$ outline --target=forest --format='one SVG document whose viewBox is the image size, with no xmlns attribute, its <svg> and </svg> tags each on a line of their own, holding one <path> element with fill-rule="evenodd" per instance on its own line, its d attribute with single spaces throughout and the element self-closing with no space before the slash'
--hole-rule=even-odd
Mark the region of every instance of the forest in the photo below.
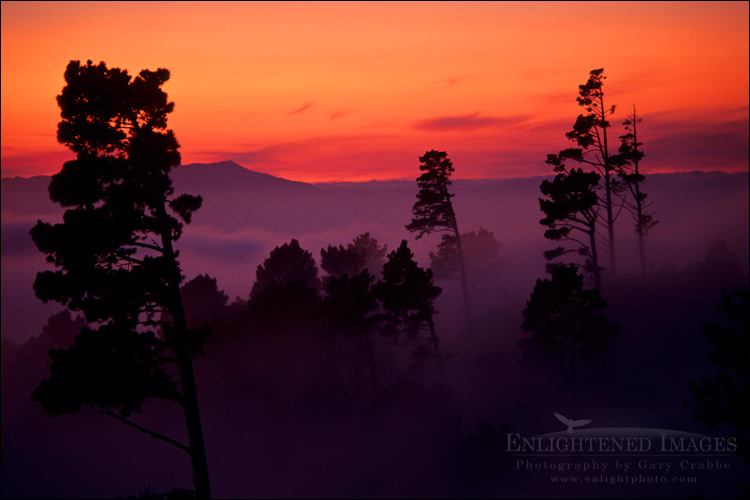
<svg viewBox="0 0 750 500">
<path fill-rule="evenodd" d="M 61 217 L 23 228 L 46 261 L 32 286 L 38 300 L 66 307 L 51 315 L 36 336 L 22 343 L 2 338 L 2 497 L 243 498 L 253 497 L 616 498 L 748 497 L 750 399 L 747 240 L 748 173 L 648 175 L 647 138 L 638 133 L 642 117 L 634 105 L 624 115 L 607 99 L 604 69 L 593 69 L 575 94 L 581 113 L 562 134 L 572 147 L 539 155 L 551 175 L 506 185 L 504 193 L 524 199 L 531 212 L 514 201 L 494 211 L 492 183 L 466 183 L 452 178 L 461 169 L 440 149 L 415 152 L 414 181 L 395 189 L 378 186 L 312 186 L 277 184 L 242 213 L 272 227 L 283 224 L 287 235 L 251 267 L 225 263 L 220 277 L 210 272 L 209 259 L 189 254 L 212 236 L 199 233 L 209 212 L 216 225 L 232 226 L 248 191 L 237 187 L 213 191 L 206 166 L 182 166 L 176 134 L 166 126 L 174 105 L 161 88 L 171 75 L 166 68 L 131 76 L 124 69 L 72 60 L 66 69 L 57 139 L 77 155 L 49 180 L 47 193 Z M 575 438 L 597 443 L 616 441 L 626 449 L 567 453 L 557 448 L 526 456 L 513 444 L 539 435 L 559 445 Z M 318 233 L 330 239 L 314 248 L 302 244 L 315 218 L 347 220 L 351 235 L 324 228 Z M 355 202 L 388 202 L 376 224 L 362 223 Z M 696 214 L 670 208 L 668 202 L 690 183 Z M 237 251 L 214 241 L 207 251 L 222 257 Z M 222 286 L 223 280 L 243 283 L 235 299 Z M 681 442 L 667 453 L 657 447 L 667 438 Z M 625 445 L 634 436 L 641 441 L 632 456 Z M 530 245 L 517 244 L 513 233 L 528 235 Z M 272 180 L 248 176 L 257 186 Z M 632 470 L 614 470 L 626 462 Z"/>
</svg>

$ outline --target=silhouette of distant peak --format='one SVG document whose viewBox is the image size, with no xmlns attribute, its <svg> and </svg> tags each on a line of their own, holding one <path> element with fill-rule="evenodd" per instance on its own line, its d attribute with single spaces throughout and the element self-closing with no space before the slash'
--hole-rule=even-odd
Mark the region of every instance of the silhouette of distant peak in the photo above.
<svg viewBox="0 0 750 500">
<path fill-rule="evenodd" d="M 202 167 L 228 169 L 239 169 L 251 171 L 231 160 L 225 160 L 220 162 L 208 163 L 193 163 L 185 165 L 181 165 L 176 168 L 180 168 L 178 169 L 189 168 Z"/>
<path fill-rule="evenodd" d="M 268 174 L 250 170 L 231 160 L 226 160 L 221 162 L 211 163 L 195 163 L 177 166 L 174 170 L 173 179 L 176 185 L 186 183 L 192 186 L 200 186 L 206 189 L 222 189 L 237 190 L 258 189 L 262 190 L 275 188 L 294 189 L 304 190 L 309 192 L 318 190 L 315 186 L 301 182 L 288 180 Z"/>
</svg>

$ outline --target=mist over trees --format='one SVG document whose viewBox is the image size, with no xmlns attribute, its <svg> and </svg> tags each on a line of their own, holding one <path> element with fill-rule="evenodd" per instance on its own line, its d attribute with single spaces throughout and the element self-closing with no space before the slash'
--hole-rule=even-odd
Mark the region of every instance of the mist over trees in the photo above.
<svg viewBox="0 0 750 500">
<path fill-rule="evenodd" d="M 376 274 L 382 269 L 387 251 L 387 245 L 379 246 L 377 239 L 371 237 L 369 231 L 358 236 L 345 247 L 341 245 L 336 246 L 328 245 L 327 249 L 321 249 L 321 268 L 333 277 L 340 277 L 346 274 L 353 276 L 365 271 Z"/>
<path fill-rule="evenodd" d="M 520 339 L 519 346 L 523 351 L 520 361 L 523 368 L 530 371 L 552 372 L 562 377 L 575 398 L 581 379 L 579 365 L 586 363 L 592 365 L 605 362 L 608 342 L 619 328 L 612 325 L 602 312 L 607 306 L 597 289 L 584 289 L 583 277 L 575 265 L 558 265 L 551 270 L 551 279 L 538 280 L 524 311 L 522 329 L 532 335 L 528 338 Z"/>
<path fill-rule="evenodd" d="M 50 317 L 38 336 L 20 345 L 2 339 L 3 496 L 186 497 L 400 497 L 471 498 L 560 497 L 602 498 L 613 494 L 613 485 L 551 484 L 549 471 L 524 471 L 507 445 L 512 435 L 531 436 L 566 431 L 556 414 L 589 422 L 592 433 L 608 427 L 675 429 L 721 438 L 736 434 L 742 443 L 727 472 L 698 474 L 701 490 L 716 496 L 733 495 L 736 480 L 746 477 L 747 427 L 742 398 L 747 396 L 747 276 L 736 248 L 722 240 L 695 240 L 702 256 L 678 267 L 660 263 L 664 253 L 683 251 L 681 240 L 659 253 L 650 245 L 647 265 L 644 240 L 656 220 L 644 193 L 643 155 L 635 111 L 625 119 L 619 154 L 609 154 L 607 134 L 614 108 L 603 109 L 603 70 L 594 70 L 577 98 L 591 115 L 579 117 L 569 137 L 581 147 L 546 157 L 555 176 L 528 180 L 504 191 L 519 211 L 496 209 L 491 194 L 471 199 L 487 184 L 460 193 L 447 152 L 429 150 L 420 159 L 418 185 L 338 187 L 355 193 L 329 206 L 320 204 L 332 191 L 253 174 L 251 184 L 264 187 L 255 201 L 270 209 L 237 211 L 267 229 L 282 220 L 275 211 L 289 210 L 283 230 L 264 236 L 273 241 L 252 264 L 235 257 L 255 250 L 249 243 L 224 249 L 244 229 L 222 215 L 250 189 L 216 188 L 201 177 L 206 193 L 217 190 L 217 197 L 177 196 L 171 181 L 179 160 L 178 145 L 165 120 L 173 108 L 161 88 L 169 76 L 167 70 L 144 71 L 134 79 L 121 69 L 72 62 L 66 74 L 60 135 L 78 154 L 51 181 L 49 196 L 67 210 L 60 224 L 39 223 L 31 230 L 35 243 L 57 269 L 41 271 L 34 288 L 40 298 L 67 304 L 67 309 Z M 215 275 L 203 253 L 194 263 L 195 272 L 184 273 L 192 233 L 243 283 L 241 293 L 227 293 L 228 274 Z M 618 233 L 618 249 L 632 248 L 631 275 L 620 250 L 616 277 L 613 231 L 619 210 L 633 216 L 632 245 Z M 694 483 L 628 488 L 633 497 L 700 495 Z M 387 216 L 373 224 L 353 208 L 363 189 L 373 190 Z M 320 205 L 327 221 L 340 216 L 346 225 L 310 227 L 310 212 Z M 221 215 L 220 232 L 200 218 L 205 209 Z M 174 446 L 188 453 L 193 472 L 173 456 Z M 518 232 L 533 234 L 534 246 L 521 247 Z M 436 245 L 421 237 L 434 231 L 442 234 Z M 91 405 L 113 418 L 82 410 Z M 659 232 L 676 230 L 662 219 Z M 547 240 L 560 245 L 543 253 Z M 611 260 L 608 268 L 601 261 L 604 251 Z"/>
</svg>

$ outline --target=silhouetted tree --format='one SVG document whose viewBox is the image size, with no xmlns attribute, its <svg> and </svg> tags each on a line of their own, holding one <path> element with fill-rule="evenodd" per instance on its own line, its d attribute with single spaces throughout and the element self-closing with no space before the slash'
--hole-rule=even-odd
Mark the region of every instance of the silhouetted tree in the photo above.
<svg viewBox="0 0 750 500">
<path fill-rule="evenodd" d="M 481 227 L 477 232 L 471 231 L 462 235 L 462 245 L 464 249 L 464 255 L 467 262 L 467 272 L 470 278 L 477 278 L 480 276 L 499 272 L 500 263 L 498 253 L 503 246 L 501 242 L 497 240 L 493 232 Z"/>
<path fill-rule="evenodd" d="M 259 293 L 269 287 L 283 288 L 287 285 L 296 282 L 302 283 L 308 287 L 317 295 L 321 290 L 321 283 L 318 277 L 318 270 L 311 253 L 302 249 L 296 239 L 292 239 L 290 243 L 286 243 L 279 247 L 275 247 L 271 252 L 269 257 L 262 264 L 257 267 L 256 274 L 256 280 L 252 288 L 250 296 L 251 300 L 255 299 Z"/>
<path fill-rule="evenodd" d="M 437 253 L 431 252 L 429 254 L 432 269 L 436 280 L 461 280 L 461 274 L 456 256 L 456 252 L 457 244 L 455 236 L 451 234 L 442 234 Z M 466 236 L 465 233 L 462 238 Z"/>
<path fill-rule="evenodd" d="M 728 423 L 733 427 L 737 437 L 737 453 L 746 460 L 750 459 L 750 408 L 747 403 L 750 399 L 750 291 L 746 285 L 730 294 L 724 291 L 722 299 L 716 306 L 726 317 L 725 325 L 715 322 L 703 324 L 703 334 L 707 337 L 713 348 L 711 359 L 719 368 L 712 379 L 703 379 L 689 383 L 694 401 L 684 404 L 693 408 L 693 416 L 711 428 L 723 423 Z"/>
<path fill-rule="evenodd" d="M 292 239 L 290 243 L 275 247 L 256 271 L 256 280 L 252 288 L 248 304 L 250 315 L 253 325 L 263 331 L 274 333 L 286 333 L 319 332 L 322 315 L 320 304 L 321 281 L 318 277 L 318 268 L 310 252 L 302 249 L 296 239 Z"/>
<path fill-rule="evenodd" d="M 378 303 L 373 292 L 372 287 L 375 277 L 366 269 L 351 277 L 345 273 L 340 277 L 330 276 L 326 288 L 327 293 L 323 303 L 328 327 L 345 341 L 341 355 L 344 361 L 342 369 L 349 375 L 350 394 L 349 399 L 360 407 L 366 408 L 371 406 L 377 383 L 377 367 L 373 343 L 376 324 L 380 321 L 377 315 Z"/>
<path fill-rule="evenodd" d="M 387 250 L 387 245 L 379 246 L 377 239 L 371 237 L 369 231 L 357 237 L 345 247 L 341 244 L 337 247 L 329 245 L 326 249 L 321 249 L 321 268 L 331 276 L 340 277 L 346 274 L 354 276 L 367 269 L 373 276 L 379 274 L 382 268 Z"/>
<path fill-rule="evenodd" d="M 540 186 L 541 191 L 548 199 L 539 199 L 540 207 L 545 216 L 539 223 L 549 228 L 544 233 L 545 238 L 555 241 L 572 241 L 578 246 L 573 249 L 560 247 L 544 252 L 545 258 L 550 261 L 566 253 L 575 252 L 586 257 L 584 269 L 592 274 L 596 289 L 601 289 L 601 283 L 596 236 L 597 225 L 599 217 L 596 189 L 599 182 L 599 175 L 595 172 L 585 172 L 581 169 L 568 170 L 564 163 L 566 156 L 563 151 L 560 156 L 549 155 L 547 163 L 553 164 L 558 173 L 552 181 L 544 180 Z M 584 242 L 576 238 L 577 233 L 584 233 Z"/>
<path fill-rule="evenodd" d="M 385 311 L 385 319 L 388 325 L 383 332 L 397 342 L 402 334 L 407 342 L 418 340 L 419 332 L 425 328 L 430 332 L 427 344 L 420 343 L 414 354 L 419 358 L 434 356 L 437 360 L 439 370 L 442 375 L 442 361 L 438 337 L 436 333 L 433 317 L 435 313 L 433 302 L 441 293 L 441 288 L 434 286 L 432 280 L 432 270 L 420 268 L 415 261 L 406 241 L 404 239 L 399 248 L 389 254 L 383 269 L 383 279 L 373 286 L 374 293 Z"/>
<path fill-rule="evenodd" d="M 528 370 L 546 370 L 559 373 L 575 394 L 578 386 L 577 369 L 578 362 L 585 361 L 594 364 L 604 360 L 609 339 L 618 331 L 618 327 L 612 325 L 601 311 L 608 306 L 596 289 L 584 289 L 582 276 L 575 265 L 560 265 L 551 270 L 551 279 L 538 280 L 524 311 L 522 327 L 525 332 L 531 333 L 531 337 L 522 339 L 517 343 L 522 350 L 521 365 Z"/>
<path fill-rule="evenodd" d="M 614 223 L 618 215 L 615 211 L 616 198 L 619 198 L 622 187 L 616 177 L 619 159 L 610 155 L 607 130 L 610 126 L 608 119 L 614 112 L 616 106 L 606 107 L 604 101 L 603 83 L 606 78 L 603 69 L 591 70 L 588 81 L 579 87 L 578 105 L 586 109 L 588 115 L 579 115 L 571 131 L 566 133 L 566 137 L 580 146 L 578 149 L 561 151 L 559 155 L 548 155 L 548 163 L 554 164 L 566 157 L 594 167 L 604 182 L 601 204 L 605 212 L 604 220 L 608 234 L 607 238 L 610 266 L 613 273 L 617 272 L 616 261 Z"/>
<path fill-rule="evenodd" d="M 223 291 L 218 289 L 217 280 L 206 274 L 201 274 L 182 285 L 181 289 L 188 327 L 197 328 L 207 325 L 214 325 L 228 320 L 231 315 L 227 305 L 229 298 Z"/>
<path fill-rule="evenodd" d="M 56 349 L 71 345 L 77 335 L 86 324 L 84 319 L 79 316 L 72 317 L 69 310 L 64 310 L 50 316 L 41 331 L 40 335 L 31 338 L 21 346 L 22 351 L 31 351 L 42 352 L 46 355 L 50 349 Z M 46 364 L 45 368 L 49 368 L 47 355 L 45 360 Z M 25 362 L 35 362 L 29 359 Z"/>
<path fill-rule="evenodd" d="M 417 240 L 426 234 L 444 231 L 450 233 L 450 238 L 444 238 L 441 243 L 442 247 L 439 251 L 443 253 L 443 258 L 450 258 L 458 272 L 464 298 L 464 307 L 468 326 L 471 330 L 471 317 L 469 299 L 468 281 L 463 252 L 461 237 L 451 199 L 455 195 L 450 193 L 448 189 L 451 184 L 450 176 L 454 171 L 453 164 L 447 157 L 447 152 L 432 150 L 426 152 L 424 156 L 419 158 L 421 164 L 419 168 L 424 173 L 416 180 L 419 187 L 416 201 L 412 209 L 414 217 L 406 229 L 417 234 Z"/>
<path fill-rule="evenodd" d="M 2 339 L 2 388 L 4 398 L 15 391 L 23 401 L 28 401 L 29 395 L 38 384 L 49 372 L 49 350 L 70 346 L 75 337 L 85 325 L 85 321 L 81 316 L 72 317 L 69 310 L 64 310 L 50 316 L 42 329 L 40 334 L 17 346 L 6 338 Z"/>
<path fill-rule="evenodd" d="M 197 496 L 210 498 L 209 479 L 192 362 L 201 350 L 207 331 L 187 329 L 180 287 L 182 278 L 174 243 L 182 233 L 182 221 L 189 222 L 193 211 L 200 207 L 202 198 L 189 195 L 174 196 L 169 171 L 180 163 L 179 146 L 172 131 L 167 129 L 167 115 L 175 108 L 161 88 L 169 78 L 169 70 L 143 71 L 133 79 L 125 70 L 71 60 L 65 71 L 66 86 L 57 98 L 62 117 L 57 134 L 58 141 L 76 153 L 76 159 L 66 162 L 60 172 L 52 177 L 49 187 L 50 198 L 67 209 L 60 224 L 39 223 L 30 231 L 35 244 L 59 270 L 39 272 L 33 287 L 41 300 L 66 304 L 70 310 L 83 312 L 90 326 L 82 329 L 71 348 L 50 351 L 52 376 L 41 383 L 32 396 L 48 414 L 77 413 L 83 405 L 98 406 L 104 413 L 185 450 L 191 457 Z M 139 411 L 148 397 L 159 397 L 177 402 L 183 407 L 189 440 L 188 446 L 135 424 L 125 417 Z M 179 371 L 179 386 L 165 370 L 167 362 L 175 363 Z"/>
<path fill-rule="evenodd" d="M 642 190 L 642 185 L 646 177 L 640 172 L 639 163 L 643 158 L 644 154 L 640 147 L 642 143 L 638 142 L 637 125 L 642 119 L 637 117 L 634 106 L 632 114 L 622 123 L 627 133 L 620 137 L 621 143 L 619 150 L 621 158 L 619 172 L 621 178 L 630 191 L 633 201 L 631 202 L 626 201 L 625 206 L 633 216 L 639 243 L 639 255 L 641 274 L 646 276 L 645 237 L 649 230 L 657 224 L 653 213 L 646 212 L 646 208 L 650 205 L 645 202 L 647 196 Z"/>
<path fill-rule="evenodd" d="M 473 290 L 476 292 L 480 284 L 490 278 L 498 276 L 500 271 L 500 264 L 498 253 L 502 246 L 501 242 L 497 241 L 492 231 L 482 228 L 477 232 L 462 233 L 461 239 L 467 274 Z M 454 249 L 456 245 L 453 234 L 443 234 L 437 253 L 430 252 L 431 266 L 436 280 L 446 280 L 451 279 L 460 280 L 460 271 L 457 266 Z"/>
<path fill-rule="evenodd" d="M 265 380 L 271 405 L 278 405 L 278 410 L 284 415 L 290 416 L 322 403 L 326 381 L 325 367 L 330 366 L 333 336 L 325 328 L 325 318 L 321 302 L 321 286 L 316 265 L 311 253 L 301 248 L 298 241 L 293 239 L 288 243 L 275 247 L 263 263 L 257 267 L 256 278 L 248 303 L 248 331 L 257 342 L 251 343 L 249 347 L 263 353 L 267 363 L 258 375 Z"/>
</svg>

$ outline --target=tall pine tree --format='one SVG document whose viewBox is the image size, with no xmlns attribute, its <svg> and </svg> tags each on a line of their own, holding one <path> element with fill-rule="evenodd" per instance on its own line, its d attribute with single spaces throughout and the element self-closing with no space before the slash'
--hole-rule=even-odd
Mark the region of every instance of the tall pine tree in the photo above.
<svg viewBox="0 0 750 500">
<path fill-rule="evenodd" d="M 84 406 L 100 407 L 102 412 L 187 452 L 192 460 L 194 482 L 198 498 L 210 498 L 210 484 L 193 367 L 193 362 L 207 336 L 207 330 L 187 328 L 180 288 L 182 277 L 175 245 L 192 213 L 201 206 L 201 198 L 189 195 L 175 196 L 169 173 L 180 161 L 179 146 L 172 131 L 167 129 L 167 115 L 175 108 L 161 87 L 170 77 L 169 70 L 142 71 L 134 79 L 125 70 L 71 60 L 65 72 L 66 86 L 57 98 L 62 117 L 56 137 L 77 155 L 50 180 L 50 198 L 67 209 L 60 224 L 38 223 L 30 232 L 36 245 L 59 270 L 39 272 L 34 284 L 36 295 L 44 301 L 58 301 L 73 311 L 82 311 L 88 324 L 76 338 L 73 347 L 52 351 L 51 377 L 42 382 L 32 396 L 48 414 L 77 413 Z M 144 428 L 126 418 L 133 412 L 140 412 L 146 398 L 157 397 L 177 402 L 183 408 L 189 442 L 185 444 Z M 177 366 L 179 384 L 168 367 Z"/>
</svg>

